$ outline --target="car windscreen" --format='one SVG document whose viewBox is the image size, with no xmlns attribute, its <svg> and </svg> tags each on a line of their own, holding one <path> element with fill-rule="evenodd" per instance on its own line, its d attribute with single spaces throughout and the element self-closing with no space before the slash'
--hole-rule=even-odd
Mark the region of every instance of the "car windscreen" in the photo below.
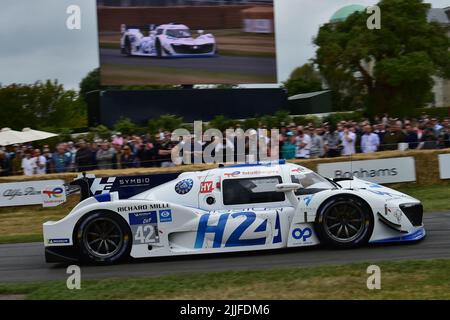
<svg viewBox="0 0 450 320">
<path fill-rule="evenodd" d="M 171 37 L 178 38 L 189 38 L 191 37 L 191 33 L 190 30 L 186 29 L 169 29 L 171 30 L 167 30 L 166 35 Z"/>
<path fill-rule="evenodd" d="M 224 205 L 229 205 L 252 204 L 259 203 L 280 202 L 285 200 L 285 193 L 276 191 L 276 185 L 282 182 L 281 176 L 276 176 L 274 177 L 262 177 L 254 178 L 232 179 L 227 179 L 223 181 L 223 197 Z"/>
<path fill-rule="evenodd" d="M 309 172 L 307 173 L 302 173 L 291 175 L 291 181 L 294 183 L 298 183 L 302 187 L 295 192 L 298 196 L 307 193 L 312 193 L 335 188 L 333 184 L 321 176 L 313 172 Z"/>
</svg>

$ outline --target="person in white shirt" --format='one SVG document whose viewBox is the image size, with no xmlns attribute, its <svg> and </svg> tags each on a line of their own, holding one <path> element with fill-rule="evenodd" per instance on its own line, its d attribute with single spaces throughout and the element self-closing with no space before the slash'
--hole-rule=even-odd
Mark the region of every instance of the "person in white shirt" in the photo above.
<svg viewBox="0 0 450 320">
<path fill-rule="evenodd" d="M 47 160 L 46 160 L 45 156 L 41 155 L 41 151 L 39 149 L 35 149 L 34 152 L 34 156 L 32 159 L 32 161 L 34 161 L 35 170 L 35 174 L 39 175 L 46 174 L 46 164 Z"/>
<path fill-rule="evenodd" d="M 356 135 L 355 133 L 350 130 L 349 126 L 346 126 L 343 131 L 342 138 L 341 137 L 343 147 L 342 154 L 343 155 L 351 155 L 356 153 L 355 149 Z"/>
<path fill-rule="evenodd" d="M 26 176 L 31 176 L 34 174 L 35 170 L 35 162 L 33 158 L 31 156 L 31 152 L 28 150 L 26 150 L 23 157 L 21 166 L 24 174 Z"/>
<path fill-rule="evenodd" d="M 362 137 L 361 138 L 361 149 L 363 153 L 370 153 L 375 152 L 377 151 L 380 144 L 380 140 L 378 134 L 373 133 L 370 125 L 366 125 L 364 128 L 364 133 Z"/>
<path fill-rule="evenodd" d="M 296 152 L 296 158 L 301 159 L 309 158 L 310 156 L 311 141 L 311 137 L 305 132 L 304 132 L 300 130 L 298 131 L 298 135 L 296 138 L 297 147 Z"/>
</svg>

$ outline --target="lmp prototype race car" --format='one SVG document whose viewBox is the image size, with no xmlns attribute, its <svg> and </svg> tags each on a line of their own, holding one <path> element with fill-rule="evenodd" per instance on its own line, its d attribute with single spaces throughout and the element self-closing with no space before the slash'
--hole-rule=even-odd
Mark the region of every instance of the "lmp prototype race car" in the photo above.
<svg viewBox="0 0 450 320">
<path fill-rule="evenodd" d="M 200 57 L 215 56 L 218 51 L 216 42 L 214 36 L 209 33 L 205 35 L 203 30 L 198 31 L 199 36 L 194 38 L 189 28 L 185 25 L 172 23 L 168 24 L 160 25 L 155 28 L 149 27 L 149 31 L 148 36 L 144 36 L 143 29 L 145 28 L 121 26 L 121 53 L 130 56 L 170 57 Z"/>
<path fill-rule="evenodd" d="M 420 201 L 392 189 L 356 178 L 344 180 L 329 180 L 308 169 L 298 165 L 281 162 L 224 166 L 201 172 L 182 173 L 176 179 L 159 185 L 127 199 L 120 199 L 117 192 L 104 193 L 82 200 L 63 220 L 44 223 L 43 229 L 47 262 L 59 262 L 63 260 L 73 260 L 107 264 L 114 263 L 128 257 L 139 258 L 247 251 L 312 246 L 323 244 L 339 248 L 351 248 L 370 243 L 383 243 L 417 241 L 426 236 L 422 220 L 423 209 Z"/>
</svg>

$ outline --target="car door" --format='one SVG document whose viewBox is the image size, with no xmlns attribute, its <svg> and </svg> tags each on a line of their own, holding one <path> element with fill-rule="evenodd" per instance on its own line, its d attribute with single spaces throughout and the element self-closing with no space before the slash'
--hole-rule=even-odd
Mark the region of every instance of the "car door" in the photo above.
<svg viewBox="0 0 450 320">
<path fill-rule="evenodd" d="M 283 231 L 287 232 L 289 225 L 289 217 L 293 211 L 283 207 L 285 200 L 284 193 L 275 192 L 275 186 L 282 181 L 281 176 L 246 178 L 227 178 L 219 175 L 205 177 L 200 187 L 199 200 L 202 209 L 208 208 L 209 212 L 200 217 L 198 228 L 198 241 L 195 248 L 219 248 L 231 250 L 251 250 L 259 247 L 270 248 L 282 246 L 284 242 Z"/>
</svg>

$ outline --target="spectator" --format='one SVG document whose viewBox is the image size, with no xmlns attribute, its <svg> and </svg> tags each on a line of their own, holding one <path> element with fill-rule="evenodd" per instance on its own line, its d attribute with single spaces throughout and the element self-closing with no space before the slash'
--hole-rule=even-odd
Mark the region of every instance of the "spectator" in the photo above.
<svg viewBox="0 0 450 320">
<path fill-rule="evenodd" d="M 134 168 L 135 166 L 135 159 L 131 151 L 131 149 L 127 144 L 123 149 L 123 151 L 121 155 L 120 164 L 121 162 L 121 167 L 125 169 L 130 168 Z"/>
<path fill-rule="evenodd" d="M 374 130 L 373 132 L 378 135 L 378 137 L 380 142 L 383 141 L 384 137 L 386 133 L 386 125 L 383 123 L 378 124 L 374 125 Z"/>
<path fill-rule="evenodd" d="M 121 134 L 121 132 L 117 132 L 115 136 L 114 134 L 112 137 L 112 144 L 114 145 L 123 146 L 124 142 L 124 140 Z"/>
<path fill-rule="evenodd" d="M 401 129 L 400 125 L 397 123 L 393 123 L 386 129 L 388 129 L 382 141 L 382 150 L 397 150 L 398 148 L 398 144 L 404 142 L 405 142 L 405 135 Z"/>
<path fill-rule="evenodd" d="M 443 128 L 443 126 L 439 124 L 436 118 L 432 118 L 430 122 L 431 122 L 432 127 L 434 131 L 435 136 L 438 137 L 440 135 L 441 131 Z"/>
<path fill-rule="evenodd" d="M 79 147 L 75 154 L 75 162 L 76 170 L 79 172 L 85 171 L 92 170 L 93 163 L 92 158 L 91 150 L 88 147 L 88 146 L 84 140 L 80 140 L 78 146 Z"/>
<path fill-rule="evenodd" d="M 379 135 L 375 133 L 372 132 L 372 128 L 369 124 L 364 127 L 364 133 L 361 139 L 361 149 L 363 153 L 369 153 L 376 152 L 378 149 L 380 142 Z"/>
<path fill-rule="evenodd" d="M 56 173 L 63 173 L 69 171 L 71 163 L 71 159 L 70 155 L 66 152 L 64 144 L 61 143 L 57 145 L 56 151 L 52 156 L 52 163 L 53 171 Z"/>
<path fill-rule="evenodd" d="M 24 174 L 26 176 L 32 176 L 35 172 L 35 166 L 36 164 L 32 157 L 31 151 L 27 149 L 24 153 L 24 157 L 23 157 L 21 166 Z"/>
<path fill-rule="evenodd" d="M 98 169 L 102 170 L 107 169 L 112 169 L 113 167 L 113 163 L 115 155 L 114 149 L 110 147 L 110 146 L 109 142 L 105 140 L 102 144 L 100 150 L 97 151 L 96 159 L 97 161 L 97 165 Z"/>
<path fill-rule="evenodd" d="M 419 141 L 418 135 L 417 133 L 410 124 L 406 124 L 405 127 L 406 134 L 405 138 L 405 142 L 408 143 L 408 148 L 411 149 L 416 149 L 418 145 Z"/>
<path fill-rule="evenodd" d="M 450 121 L 447 117 L 443 122 L 442 127 L 443 125 L 443 127 L 440 132 L 439 139 L 439 147 L 442 148 L 450 148 Z"/>
<path fill-rule="evenodd" d="M 170 167 L 175 166 L 171 159 L 171 150 L 175 145 L 176 144 L 171 141 L 171 133 L 169 132 L 164 132 L 164 139 L 160 140 L 160 134 L 157 138 L 156 146 L 155 146 L 157 150 L 157 159 L 160 164 L 161 167 Z"/>
<path fill-rule="evenodd" d="M 7 154 L 2 150 L 0 150 L 0 176 L 8 176 L 10 173 L 11 168 L 10 167 L 10 160 Z"/>
<path fill-rule="evenodd" d="M 71 170 L 75 170 L 76 168 L 76 157 L 77 149 L 72 141 L 67 142 L 66 151 L 68 153 L 71 158 Z"/>
<path fill-rule="evenodd" d="M 350 126 L 346 125 L 343 131 L 342 138 L 342 143 L 343 147 L 342 151 L 342 155 L 350 155 L 355 154 L 355 152 L 356 134 L 350 130 Z"/>
<path fill-rule="evenodd" d="M 297 132 L 299 134 L 296 138 L 296 146 L 297 144 L 296 157 L 298 159 L 306 159 L 310 157 L 310 154 L 311 140 L 310 136 L 300 128 Z M 308 130 L 306 127 L 305 131 Z"/>
<path fill-rule="evenodd" d="M 438 144 L 437 141 L 437 137 L 435 136 L 435 132 L 433 128 L 431 127 L 427 127 L 424 131 L 424 132 L 420 140 L 420 145 L 419 143 L 418 149 L 436 149 Z"/>
<path fill-rule="evenodd" d="M 328 128 L 328 132 L 326 132 L 323 138 L 324 140 L 324 144 L 326 152 L 326 156 L 329 157 L 338 157 L 340 154 L 342 148 L 341 145 L 341 141 L 339 136 L 339 132 L 337 131 L 335 126 L 331 125 L 326 128 Z"/>
<path fill-rule="evenodd" d="M 52 154 L 48 145 L 44 145 L 43 152 L 43 156 L 45 157 L 46 161 L 46 172 L 53 172 L 53 167 Z"/>
<path fill-rule="evenodd" d="M 114 155 L 113 160 L 113 168 L 116 169 L 121 169 L 122 167 L 121 159 L 122 155 L 122 149 L 126 146 L 124 146 L 117 144 L 113 144 Z"/>
<path fill-rule="evenodd" d="M 47 162 L 46 158 L 42 155 L 41 156 L 41 152 L 39 149 L 35 149 L 34 152 L 34 156 L 32 159 L 33 162 L 34 160 L 34 173 L 38 175 L 46 174 Z"/>
<path fill-rule="evenodd" d="M 293 132 L 289 131 L 286 135 L 286 139 L 283 144 L 282 149 L 282 157 L 287 160 L 294 159 L 296 155 L 296 151 L 297 147 L 296 138 Z"/>
<path fill-rule="evenodd" d="M 319 128 L 313 129 L 315 128 L 311 128 L 311 141 L 310 154 L 310 158 L 314 158 L 323 157 L 325 152 L 324 149 L 324 144 L 323 139 L 321 135 L 321 129 Z"/>
<path fill-rule="evenodd" d="M 22 165 L 23 153 L 23 152 L 18 146 L 14 154 L 14 157 L 10 160 L 11 164 L 11 174 L 14 175 L 19 175 L 23 173 Z"/>
</svg>

